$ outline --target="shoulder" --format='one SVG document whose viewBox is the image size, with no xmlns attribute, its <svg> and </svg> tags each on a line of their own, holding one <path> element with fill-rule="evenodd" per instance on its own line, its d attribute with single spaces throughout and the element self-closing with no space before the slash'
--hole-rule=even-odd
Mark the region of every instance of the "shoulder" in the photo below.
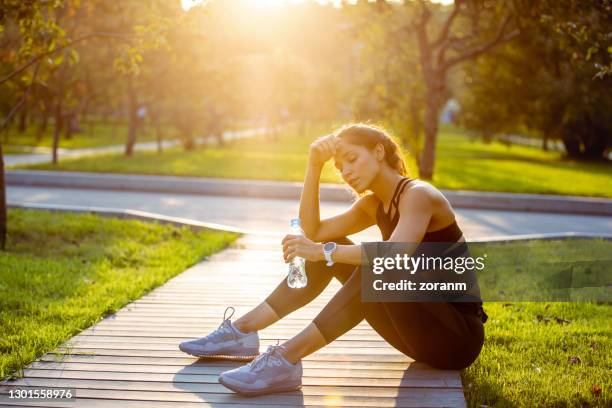
<svg viewBox="0 0 612 408">
<path fill-rule="evenodd" d="M 361 197 L 353 204 L 355 208 L 357 208 L 366 213 L 371 218 L 376 219 L 376 212 L 380 203 L 380 201 L 377 196 L 372 193 L 370 193 Z"/>
<path fill-rule="evenodd" d="M 419 211 L 430 209 L 435 204 L 437 195 L 441 194 L 433 185 L 421 180 L 415 179 L 410 182 L 404 190 L 399 199 L 399 204 L 398 206 L 400 210 L 406 210 Z"/>
</svg>

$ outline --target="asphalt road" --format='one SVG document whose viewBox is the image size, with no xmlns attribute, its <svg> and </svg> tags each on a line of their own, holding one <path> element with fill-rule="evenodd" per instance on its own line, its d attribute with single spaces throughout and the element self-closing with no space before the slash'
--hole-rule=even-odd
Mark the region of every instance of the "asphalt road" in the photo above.
<svg viewBox="0 0 612 408">
<path fill-rule="evenodd" d="M 279 232 L 288 231 L 290 219 L 297 216 L 299 203 L 293 200 L 266 199 L 157 193 L 45 188 L 10 186 L 7 190 L 9 204 L 36 203 L 103 207 L 138 210 L 249 229 Z M 459 224 L 467 239 L 541 233 L 577 232 L 598 233 L 612 233 L 612 217 L 552 214 L 528 212 L 493 211 L 466 209 L 456 209 Z M 346 209 L 347 205 L 336 202 L 321 202 L 321 216 L 326 217 L 334 215 Z M 376 226 L 352 237 L 357 240 L 380 240 L 380 234 Z"/>
</svg>

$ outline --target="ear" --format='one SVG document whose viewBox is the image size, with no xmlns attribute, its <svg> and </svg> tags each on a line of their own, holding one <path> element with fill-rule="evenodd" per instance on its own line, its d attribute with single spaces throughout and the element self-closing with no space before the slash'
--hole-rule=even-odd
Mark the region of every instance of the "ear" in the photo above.
<svg viewBox="0 0 612 408">
<path fill-rule="evenodd" d="M 374 149 L 374 154 L 378 162 L 383 162 L 385 157 L 385 149 L 382 143 L 377 143 Z"/>
</svg>

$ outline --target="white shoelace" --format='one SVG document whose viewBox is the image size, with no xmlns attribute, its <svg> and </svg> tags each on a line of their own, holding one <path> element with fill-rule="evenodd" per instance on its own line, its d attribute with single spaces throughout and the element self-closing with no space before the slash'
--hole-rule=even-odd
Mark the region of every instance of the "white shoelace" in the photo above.
<svg viewBox="0 0 612 408">
<path fill-rule="evenodd" d="M 265 367 L 280 366 L 281 362 L 278 355 L 273 355 L 278 351 L 284 349 L 284 346 L 276 345 L 270 345 L 265 353 L 262 354 L 257 357 L 249 364 L 250 368 L 254 371 L 259 371 Z"/>
<path fill-rule="evenodd" d="M 230 307 L 227 307 L 224 313 L 223 321 L 219 327 L 209 334 L 206 338 L 212 337 L 218 334 L 227 333 L 234 333 L 234 332 L 231 327 L 231 323 L 230 319 L 233 315 L 235 311 L 234 307 L 228 306 Z M 230 315 L 226 317 L 227 313 L 226 312 L 231 309 L 231 313 Z"/>
</svg>

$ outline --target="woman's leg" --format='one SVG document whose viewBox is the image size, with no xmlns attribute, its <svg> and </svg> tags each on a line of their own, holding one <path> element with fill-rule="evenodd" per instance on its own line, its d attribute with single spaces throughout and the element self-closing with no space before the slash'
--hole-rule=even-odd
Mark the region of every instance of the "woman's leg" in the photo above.
<svg viewBox="0 0 612 408">
<path fill-rule="evenodd" d="M 327 286 L 334 276 L 342 282 L 346 281 L 354 269 L 353 265 L 337 263 L 329 268 L 324 261 L 316 262 L 307 261 L 305 266 L 308 283 L 306 287 L 297 289 L 288 287 L 286 279 L 282 280 L 275 289 L 266 299 L 253 309 L 238 319 L 233 323 L 236 328 L 244 333 L 260 330 L 265 328 L 287 315 L 309 303 L 319 295 Z M 347 237 L 332 240 L 338 244 L 354 244 Z"/>
<path fill-rule="evenodd" d="M 378 302 L 361 302 L 361 289 L 360 268 L 357 267 L 341 289 L 317 316 L 312 323 L 296 336 L 284 343 L 285 348 L 284 357 L 293 363 L 331 342 L 354 327 L 365 318 L 376 331 L 396 349 L 413 358 L 441 368 L 458 369 L 469 365 L 477 356 L 482 346 L 483 336 L 482 324 L 477 317 L 465 316 L 449 303 L 399 302 L 382 303 Z"/>
</svg>

